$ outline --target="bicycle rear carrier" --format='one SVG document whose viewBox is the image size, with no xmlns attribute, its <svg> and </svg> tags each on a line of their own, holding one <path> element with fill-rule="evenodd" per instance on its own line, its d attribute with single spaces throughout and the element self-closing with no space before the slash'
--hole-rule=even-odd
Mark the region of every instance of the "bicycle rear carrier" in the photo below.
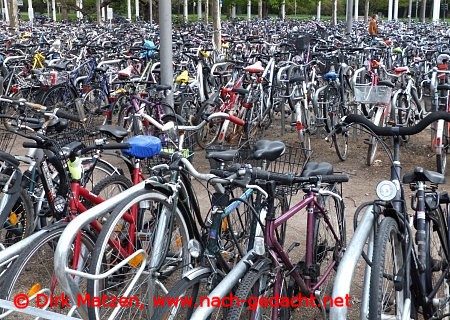
<svg viewBox="0 0 450 320">
<path fill-rule="evenodd" d="M 381 104 L 389 104 L 391 98 L 391 94 L 392 88 L 385 86 L 380 86 L 354 85 L 354 92 L 355 102 L 361 103 L 374 104 L 380 103 Z"/>
</svg>

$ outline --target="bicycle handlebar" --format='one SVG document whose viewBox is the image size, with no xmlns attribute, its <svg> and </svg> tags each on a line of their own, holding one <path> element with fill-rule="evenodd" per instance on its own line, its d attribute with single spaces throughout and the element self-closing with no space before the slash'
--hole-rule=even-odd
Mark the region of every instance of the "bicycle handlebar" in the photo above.
<svg viewBox="0 0 450 320">
<path fill-rule="evenodd" d="M 358 123 L 363 125 L 372 131 L 375 135 L 380 136 L 405 136 L 417 134 L 424 130 L 428 126 L 432 123 L 438 120 L 444 120 L 450 123 L 450 113 L 442 111 L 438 111 L 429 114 L 417 124 L 413 126 L 409 127 L 384 127 L 378 126 L 363 116 L 355 114 L 351 114 L 343 118 L 343 123 L 348 125 L 352 123 Z"/>
<path fill-rule="evenodd" d="M 293 174 L 285 173 L 279 173 L 262 170 L 257 168 L 253 168 L 250 170 L 245 170 L 245 173 L 239 174 L 240 166 L 235 168 L 230 168 L 231 171 L 226 171 L 217 169 L 213 169 L 210 171 L 212 175 L 213 174 L 223 178 L 227 178 L 234 175 L 238 172 L 238 175 L 244 175 L 249 172 L 252 178 L 253 179 L 257 179 L 269 181 L 271 180 L 275 181 L 278 185 L 291 185 L 297 183 L 315 183 L 319 182 L 330 183 L 347 182 L 349 179 L 348 175 L 344 174 L 329 175 L 304 177 L 305 176 L 297 176 Z"/>
</svg>

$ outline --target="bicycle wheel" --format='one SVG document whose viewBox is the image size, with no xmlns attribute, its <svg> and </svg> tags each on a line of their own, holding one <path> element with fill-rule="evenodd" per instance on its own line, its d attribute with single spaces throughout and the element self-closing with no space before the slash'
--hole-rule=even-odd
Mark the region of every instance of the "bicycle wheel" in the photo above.
<svg viewBox="0 0 450 320">
<path fill-rule="evenodd" d="M 121 175 L 116 174 L 106 177 L 97 183 L 92 190 L 92 193 L 96 195 L 101 197 L 102 199 L 107 200 L 129 188 L 133 186 L 132 182 L 127 178 Z M 103 223 L 106 219 L 106 217 L 102 217 Z M 89 207 L 96 205 L 94 204 L 90 204 Z"/>
<path fill-rule="evenodd" d="M 345 114 L 345 113 L 341 106 L 341 99 L 339 91 L 337 87 L 329 85 L 325 94 L 325 100 L 328 104 L 324 104 L 324 109 L 323 114 L 327 116 L 326 121 L 326 130 L 329 134 L 334 129 L 335 125 L 339 123 L 341 119 Z M 340 160 L 344 161 L 346 159 L 348 151 L 348 135 L 347 131 L 340 131 L 342 132 L 337 132 L 332 135 L 332 140 L 337 154 Z"/>
<path fill-rule="evenodd" d="M 402 241 L 403 237 L 398 228 L 397 222 L 392 217 L 386 217 L 381 222 L 376 235 L 373 253 L 371 273 L 369 299 L 369 319 L 402 319 L 404 299 L 404 290 L 408 290 L 408 288 L 398 288 L 402 285 L 395 281 L 399 278 L 404 280 L 404 251 Z"/>
<path fill-rule="evenodd" d="M 26 190 L 22 189 L 20 191 L 19 197 L 13 207 L 2 229 L 0 229 L 0 243 L 7 247 L 23 239 L 33 233 L 34 229 L 34 218 L 35 218 L 33 205 L 31 199 Z M 9 176 L 4 174 L 0 174 L 0 190 L 3 190 L 4 185 L 9 181 Z M 0 201 L 3 197 L 3 193 L 0 193 Z"/>
<path fill-rule="evenodd" d="M 335 275 L 340 259 L 343 255 L 346 243 L 346 227 L 344 213 L 344 205 L 342 201 L 331 196 L 321 196 L 318 200 L 319 204 L 325 209 L 327 215 L 317 214 L 315 220 L 313 239 L 312 255 L 313 259 L 313 266 L 317 266 L 317 271 L 312 278 L 313 284 L 323 281 L 318 289 L 323 301 L 325 296 L 331 296 L 333 283 Z M 334 265 L 327 275 L 326 271 L 333 263 Z"/>
<path fill-rule="evenodd" d="M 75 99 L 77 95 L 76 91 L 67 84 L 61 84 L 63 85 L 58 85 L 51 88 L 42 99 L 42 104 L 49 107 L 53 107 L 59 103 L 61 107 L 62 106 L 67 106 L 71 104 Z M 67 110 L 70 111 L 74 110 Z"/>
<path fill-rule="evenodd" d="M 235 295 L 237 299 L 233 301 L 233 305 L 229 310 L 226 319 L 229 320 L 250 319 L 254 320 L 261 319 L 272 319 L 273 307 L 268 304 L 258 302 L 263 301 L 267 301 L 277 295 L 273 290 L 273 286 L 277 272 L 275 267 L 269 259 L 263 259 L 256 262 L 252 268 L 245 274 L 240 283 Z M 279 319 L 291 319 L 291 312 L 292 310 L 290 306 L 284 307 L 279 306 L 279 310 L 275 311 L 279 313 Z M 283 277 L 281 286 L 282 290 L 277 296 L 286 298 L 286 293 L 287 283 Z M 240 301 L 246 301 L 245 303 Z"/>
<path fill-rule="evenodd" d="M 44 303 L 52 297 L 60 297 L 63 293 L 54 275 L 54 253 L 58 240 L 68 223 L 58 223 L 53 225 L 45 232 L 37 238 L 33 245 L 21 252 L 19 257 L 11 264 L 3 275 L 3 280 L 0 289 L 0 298 L 12 301 L 19 294 L 24 294 L 28 295 L 30 301 L 29 306 L 42 308 Z M 86 272 L 88 268 L 95 241 L 94 237 L 87 231 L 81 232 L 81 244 L 80 253 L 77 270 Z M 62 304 L 59 302 L 49 306 L 47 310 L 63 314 L 67 314 L 70 309 L 67 305 Z M 86 279 L 77 277 L 75 279 L 80 288 L 81 292 L 86 292 Z M 22 314 L 19 319 L 35 319 L 35 316 Z M 72 266 L 72 262 L 74 246 L 73 244 L 71 251 L 69 266 Z M 39 299 L 31 298 L 35 293 L 40 293 Z M 69 301 L 70 306 L 76 305 L 77 301 Z M 0 313 L 7 312 L 3 308 Z"/>
<path fill-rule="evenodd" d="M 103 89 L 97 87 L 93 87 L 83 96 L 83 107 L 86 118 L 86 120 L 84 123 L 85 128 L 90 132 L 95 131 L 96 126 L 102 125 L 107 123 L 107 119 L 106 108 L 109 104 L 107 95 Z"/>
<path fill-rule="evenodd" d="M 372 165 L 375 159 L 376 154 L 378 145 L 378 138 L 375 136 L 371 135 L 368 139 L 368 151 L 366 160 L 366 164 L 370 166 Z M 375 125 L 380 126 L 384 126 L 384 108 L 385 107 L 379 106 L 376 111 L 374 121 L 373 121 Z"/>
<path fill-rule="evenodd" d="M 450 291 L 449 289 L 450 281 L 447 276 L 440 286 L 436 288 L 441 277 L 446 277 L 446 268 L 449 264 L 449 256 L 447 218 L 445 213 L 439 206 L 437 209 L 428 213 L 429 221 L 427 218 L 425 230 L 426 234 L 425 249 L 426 254 L 425 267 L 425 277 L 426 293 L 429 294 L 435 289 L 437 290 L 436 294 L 432 297 L 433 303 L 427 318 L 439 318 L 449 312 L 450 302 Z"/>
<path fill-rule="evenodd" d="M 151 319 L 154 320 L 181 320 L 190 319 L 196 307 L 203 305 L 207 303 L 205 298 L 216 284 L 219 283 L 222 278 L 218 273 L 214 273 L 208 268 L 199 268 L 197 272 L 183 278 L 173 285 L 173 289 L 167 293 L 164 297 L 154 297 L 153 302 L 156 307 L 156 312 Z M 225 311 L 221 308 L 214 308 L 213 314 L 207 319 L 225 319 L 224 315 Z M 177 305 L 169 302 L 178 301 Z"/>
<path fill-rule="evenodd" d="M 203 149 L 212 144 L 216 141 L 218 137 L 223 124 L 223 120 L 211 120 L 204 126 L 196 132 L 196 140 L 199 146 Z M 204 114 L 210 114 L 218 111 L 217 107 L 213 105 L 207 105 L 202 107 L 197 114 L 196 118 L 196 122 L 201 123 L 201 116 Z"/>
<path fill-rule="evenodd" d="M 140 308 L 123 308 L 116 317 L 121 318 L 150 318 L 153 306 L 149 301 L 154 296 L 161 296 L 165 294 L 174 282 L 181 278 L 182 274 L 191 268 L 191 257 L 188 251 L 188 244 L 190 237 L 189 227 L 181 211 L 177 207 L 172 227 L 159 223 L 163 217 L 172 212 L 173 204 L 169 203 L 167 196 L 155 191 L 143 190 L 134 194 L 132 199 L 128 199 L 114 209 L 103 227 L 96 243 L 91 266 L 90 273 L 95 274 L 105 273 L 137 250 L 144 249 L 148 256 L 139 255 L 126 265 L 114 272 L 104 280 L 88 280 L 88 293 L 92 296 L 101 296 L 105 294 L 109 296 L 122 296 L 135 276 L 141 264 L 145 260 L 148 264 L 131 291 L 130 296 L 136 296 L 144 305 Z M 103 306 L 90 306 L 89 313 L 91 318 L 100 319 L 108 318 L 114 309 Z M 137 211 L 137 221 L 134 221 L 131 211 L 134 207 Z M 156 230 L 162 226 L 167 228 L 159 234 L 159 239 Z M 150 266 L 153 255 L 156 261 L 155 266 Z"/>
</svg>

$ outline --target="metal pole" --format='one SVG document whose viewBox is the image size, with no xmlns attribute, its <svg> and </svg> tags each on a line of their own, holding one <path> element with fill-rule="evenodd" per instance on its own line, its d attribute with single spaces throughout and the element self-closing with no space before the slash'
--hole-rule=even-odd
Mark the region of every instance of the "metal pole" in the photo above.
<svg viewBox="0 0 450 320">
<path fill-rule="evenodd" d="M 408 11 L 408 27 L 409 29 L 411 25 L 412 13 L 412 0 L 409 0 Z"/>
<path fill-rule="evenodd" d="M 349 36 L 351 34 L 353 21 L 353 0 L 347 0 L 346 17 L 347 22 L 346 27 L 346 32 Z"/>
<path fill-rule="evenodd" d="M 52 17 L 53 21 L 56 21 L 56 1 L 54 0 L 52 0 Z"/>
<path fill-rule="evenodd" d="M 173 83 L 173 72 L 172 39 L 172 22 L 171 1 L 159 1 L 159 16 L 160 38 L 160 84 L 172 87 Z M 172 91 L 169 91 L 166 102 L 173 107 L 173 95 Z"/>
<path fill-rule="evenodd" d="M 203 20 L 202 19 L 202 0 L 198 0 L 197 7 L 198 22 L 199 21 Z"/>
<path fill-rule="evenodd" d="M 251 0 L 249 0 L 247 4 L 247 20 L 250 21 L 251 17 Z"/>
<path fill-rule="evenodd" d="M 184 0 L 183 12 L 184 14 L 184 22 L 187 23 L 188 21 L 188 1 L 186 0 Z"/>
<path fill-rule="evenodd" d="M 213 29 L 213 36 L 214 46 L 216 50 L 220 53 L 221 49 L 221 11 L 220 7 L 219 0 L 212 0 L 212 9 Z"/>
<path fill-rule="evenodd" d="M 127 17 L 130 21 L 131 19 L 131 0 L 127 0 Z"/>
</svg>

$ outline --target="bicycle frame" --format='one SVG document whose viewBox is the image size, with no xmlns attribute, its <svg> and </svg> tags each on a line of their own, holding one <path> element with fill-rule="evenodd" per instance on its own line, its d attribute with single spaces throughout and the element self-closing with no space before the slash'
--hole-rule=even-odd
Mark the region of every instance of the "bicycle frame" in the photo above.
<svg viewBox="0 0 450 320">
<path fill-rule="evenodd" d="M 287 270 L 292 270 L 291 274 L 300 288 L 302 294 L 309 295 L 314 293 L 326 279 L 335 265 L 335 260 L 328 266 L 326 272 L 317 283 L 313 283 L 310 279 L 303 279 L 299 272 L 290 260 L 287 253 L 283 249 L 281 245 L 276 239 L 276 229 L 294 216 L 303 209 L 307 207 L 307 217 L 306 260 L 307 266 L 312 265 L 312 246 L 315 215 L 322 214 L 336 241 L 338 241 L 337 233 L 333 228 L 326 212 L 317 201 L 314 193 L 310 192 L 305 198 L 274 220 L 268 215 L 265 220 L 266 225 L 264 235 L 264 241 L 269 249 L 269 255 L 275 263 L 276 266 L 280 266 L 279 259 L 283 263 Z M 261 246 L 256 246 L 250 250 L 216 287 L 208 296 L 211 299 L 217 297 L 221 298 L 225 297 L 244 275 L 253 264 L 256 259 L 265 253 L 264 249 L 261 251 Z M 210 306 L 198 306 L 190 319 L 205 319 L 210 315 L 214 308 Z M 273 297 L 281 297 L 281 275 L 278 267 L 276 270 L 277 274 L 273 290 Z M 319 193 L 342 199 L 340 196 L 328 190 L 321 190 Z M 277 307 L 274 306 L 272 316 L 277 320 Z M 199 270 L 194 269 L 193 272 L 199 272 Z"/>
</svg>

